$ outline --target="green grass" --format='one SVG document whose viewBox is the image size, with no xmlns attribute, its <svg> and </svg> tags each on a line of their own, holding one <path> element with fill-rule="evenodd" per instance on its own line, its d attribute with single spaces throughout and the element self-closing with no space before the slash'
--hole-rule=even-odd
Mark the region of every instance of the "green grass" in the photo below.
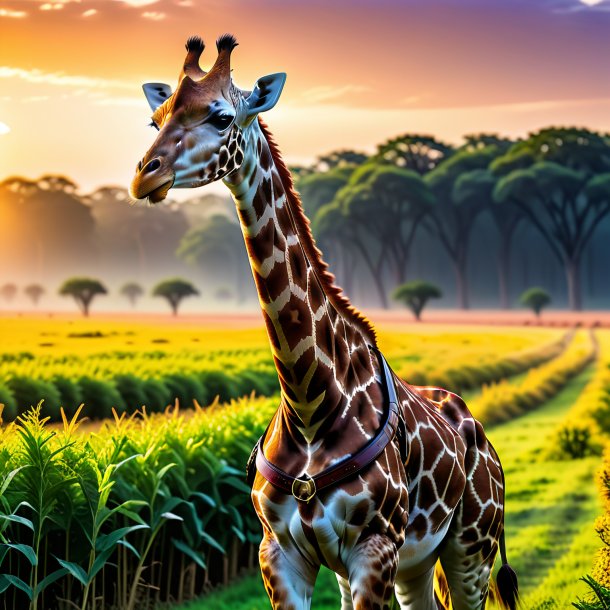
<svg viewBox="0 0 610 610">
<path fill-rule="evenodd" d="M 489 435 L 501 458 L 507 475 L 507 544 L 509 560 L 519 575 L 524 610 L 548 610 L 571 607 L 571 602 L 586 594 L 586 586 L 578 579 L 591 569 L 592 559 L 599 543 L 592 526 L 599 509 L 593 474 L 599 466 L 598 457 L 559 463 L 540 459 L 544 447 L 556 424 L 569 410 L 592 377 L 594 367 L 590 366 L 571 379 L 559 393 L 537 410 L 515 420 L 489 429 Z M 202 599 L 183 606 L 184 610 L 268 610 L 269 603 L 259 574 L 246 576 L 226 589 L 214 592 Z M 316 610 L 337 610 L 340 598 L 334 575 L 322 569 L 316 585 L 312 606 Z M 520 382 L 518 375 L 511 381 Z"/>
</svg>

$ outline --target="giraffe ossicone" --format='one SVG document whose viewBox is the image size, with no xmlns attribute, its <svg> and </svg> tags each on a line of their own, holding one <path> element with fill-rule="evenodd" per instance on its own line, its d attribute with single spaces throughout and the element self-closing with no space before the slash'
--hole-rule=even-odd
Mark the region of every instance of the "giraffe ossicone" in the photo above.
<svg viewBox="0 0 610 610">
<path fill-rule="evenodd" d="M 152 123 L 160 132 L 138 166 L 131 187 L 132 195 L 155 203 L 165 198 L 170 188 L 193 188 L 222 179 L 234 198 L 281 388 L 281 401 L 261 445 L 263 456 L 294 478 L 306 482 L 328 468 L 358 453 L 378 432 L 383 421 L 382 372 L 369 346 L 377 348 L 374 330 L 368 320 L 354 309 L 335 282 L 317 249 L 290 174 L 267 127 L 258 116 L 277 104 L 286 78 L 282 72 L 263 77 L 248 91 L 234 86 L 229 61 L 237 42 L 231 34 L 218 38 L 216 60 L 208 72 L 198 64 L 205 46 L 199 37 L 190 37 L 176 90 L 157 82 L 143 86 L 153 111 Z M 516 608 L 516 577 L 507 563 L 504 547 L 504 479 L 500 461 L 481 427 L 458 396 L 438 388 L 416 388 L 394 376 L 393 380 L 405 429 L 402 451 L 398 437 L 387 444 L 377 458 L 358 473 L 315 493 L 305 484 L 294 494 L 278 488 L 256 473 L 251 497 L 264 531 L 259 553 L 263 578 L 273 609 L 308 610 L 319 567 L 323 565 L 337 573 L 343 610 L 387 609 L 395 592 L 402 610 L 427 610 L 442 607 L 434 589 L 435 568 L 440 561 L 454 610 L 475 610 L 485 608 L 491 572 L 499 546 L 502 558 L 497 597 L 506 608 Z"/>
</svg>

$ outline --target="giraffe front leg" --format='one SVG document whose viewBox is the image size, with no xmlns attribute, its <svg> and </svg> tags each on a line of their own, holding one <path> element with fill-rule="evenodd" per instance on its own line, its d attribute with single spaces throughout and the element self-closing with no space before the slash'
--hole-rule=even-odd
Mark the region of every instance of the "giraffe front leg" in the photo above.
<svg viewBox="0 0 610 610">
<path fill-rule="evenodd" d="M 312 593 L 319 566 L 315 567 L 306 561 L 296 552 L 294 557 L 283 551 L 277 541 L 265 534 L 259 549 L 259 559 L 263 581 L 273 609 L 278 610 L 310 610 Z"/>
<path fill-rule="evenodd" d="M 378 534 L 373 534 L 357 544 L 350 554 L 347 564 L 353 606 L 353 610 L 389 610 L 393 597 L 394 587 L 398 561 L 398 551 L 394 543 L 386 536 Z"/>
</svg>

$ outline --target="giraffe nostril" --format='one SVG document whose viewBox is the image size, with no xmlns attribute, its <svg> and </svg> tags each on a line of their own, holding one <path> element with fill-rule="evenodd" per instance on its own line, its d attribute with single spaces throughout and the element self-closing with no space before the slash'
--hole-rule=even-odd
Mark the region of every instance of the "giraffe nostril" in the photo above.
<svg viewBox="0 0 610 610">
<path fill-rule="evenodd" d="M 145 169 L 141 170 L 142 172 L 147 173 L 152 172 L 156 170 L 161 166 L 161 162 L 156 158 L 152 160 L 143 168 Z"/>
</svg>

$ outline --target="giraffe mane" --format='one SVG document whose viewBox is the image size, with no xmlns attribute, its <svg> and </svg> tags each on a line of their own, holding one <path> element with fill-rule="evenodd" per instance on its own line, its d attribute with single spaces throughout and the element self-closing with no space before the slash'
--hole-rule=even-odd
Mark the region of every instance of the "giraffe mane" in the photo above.
<svg viewBox="0 0 610 610">
<path fill-rule="evenodd" d="M 369 343 L 373 346 L 377 347 L 375 331 L 370 321 L 358 309 L 353 306 L 340 287 L 335 284 L 335 277 L 328 269 L 328 265 L 322 258 L 322 253 L 316 245 L 308 217 L 304 213 L 300 196 L 294 186 L 292 176 L 282 157 L 277 144 L 268 127 L 259 116 L 258 121 L 262 132 L 269 146 L 271 154 L 279 174 L 293 216 L 301 235 L 307 239 L 300 240 L 306 255 L 310 262 L 328 298 L 336 310 L 355 325 Z"/>
</svg>

